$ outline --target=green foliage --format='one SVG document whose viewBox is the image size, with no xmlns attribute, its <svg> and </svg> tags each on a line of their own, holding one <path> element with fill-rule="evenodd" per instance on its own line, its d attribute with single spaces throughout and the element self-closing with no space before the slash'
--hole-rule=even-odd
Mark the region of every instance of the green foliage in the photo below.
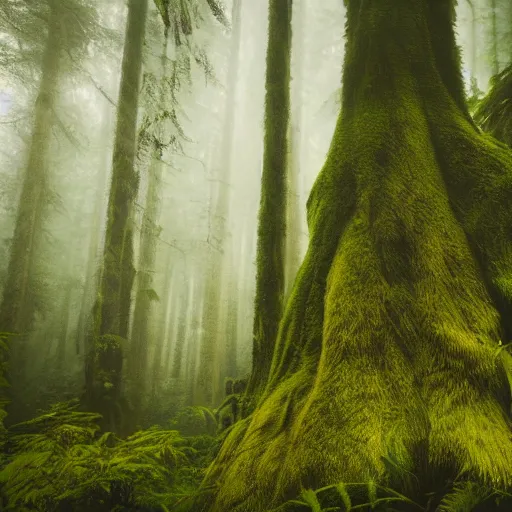
<svg viewBox="0 0 512 512">
<path fill-rule="evenodd" d="M 165 26 L 173 35 L 178 46 L 180 45 L 184 37 L 190 35 L 200 19 L 202 19 L 202 11 L 208 10 L 220 23 L 227 27 L 229 23 L 225 15 L 222 3 L 218 0 L 154 0 L 159 11 Z"/>
<path fill-rule="evenodd" d="M 492 86 L 489 92 L 478 105 L 475 114 L 475 119 L 482 127 L 486 131 L 490 133 L 499 140 L 512 147 L 512 64 L 492 78 Z"/>
<path fill-rule="evenodd" d="M 176 503 L 184 501 L 198 485 L 203 469 L 211 459 L 210 451 L 215 439 L 205 436 L 186 439 L 176 430 L 166 430 L 156 426 L 137 432 L 125 439 L 120 439 L 109 431 L 100 435 L 98 425 L 99 415 L 78 411 L 78 401 L 73 401 L 63 404 L 58 404 L 34 419 L 13 427 L 7 446 L 8 458 L 0 473 L 1 496 L 7 502 L 4 510 L 71 511 L 120 511 L 137 510 L 144 511 L 171 510 Z"/>
<path fill-rule="evenodd" d="M 173 422 L 173 426 L 182 432 L 186 432 L 189 436 L 204 435 L 215 435 L 217 430 L 217 420 L 214 411 L 206 407 L 200 406 L 189 406 L 180 411 Z"/>
<path fill-rule="evenodd" d="M 301 511 L 324 512 L 365 510 L 384 511 L 390 511 L 393 504 L 400 502 L 411 506 L 411 510 L 425 510 L 422 506 L 396 491 L 390 488 L 377 485 L 374 481 L 370 481 L 366 483 L 340 483 L 324 487 L 316 490 L 308 489 L 303 489 L 298 499 L 289 500 L 271 512 L 282 512 L 300 507 Z"/>
<path fill-rule="evenodd" d="M 509 500 L 512 495 L 471 481 L 460 481 L 455 483 L 450 490 L 440 499 L 439 505 L 431 503 L 435 493 L 429 493 L 423 496 L 421 504 L 391 488 L 378 485 L 372 481 L 365 483 L 339 483 L 314 490 L 310 489 L 303 489 L 298 498 L 290 500 L 269 512 L 335 512 L 346 512 L 359 510 L 388 512 L 395 511 L 430 511 L 435 510 L 439 512 L 470 512 L 478 510 L 501 510 L 493 507 L 503 505 L 502 510 L 509 510 L 510 501 L 503 504 L 503 500 Z"/>
</svg>

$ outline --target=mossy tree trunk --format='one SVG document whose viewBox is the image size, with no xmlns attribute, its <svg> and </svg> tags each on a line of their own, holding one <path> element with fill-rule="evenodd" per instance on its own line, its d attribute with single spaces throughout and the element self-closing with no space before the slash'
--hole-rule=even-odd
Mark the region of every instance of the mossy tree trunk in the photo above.
<svg viewBox="0 0 512 512">
<path fill-rule="evenodd" d="M 271 362 L 283 309 L 285 277 L 286 220 L 288 128 L 290 100 L 289 82 L 290 78 L 291 28 L 292 0 L 269 0 L 268 46 L 266 68 L 265 127 L 263 164 L 258 229 L 256 288 L 253 336 L 253 355 L 252 370 L 247 390 L 249 395 L 257 395 L 264 385 L 269 374 Z"/>
<path fill-rule="evenodd" d="M 122 346 L 128 335 L 131 294 L 135 271 L 133 263 L 133 227 L 131 221 L 132 209 L 137 195 L 139 179 L 134 166 L 136 149 L 138 101 L 141 80 L 142 56 L 148 0 L 129 0 L 127 21 L 113 154 L 113 167 L 108 205 L 106 234 L 102 265 L 102 273 L 98 298 L 94 306 L 94 332 L 86 363 L 86 399 L 90 406 L 104 415 L 104 425 L 108 428 L 119 428 L 119 417 L 115 421 L 113 411 L 119 408 L 118 402 L 121 396 L 121 374 L 123 358 Z"/>
<path fill-rule="evenodd" d="M 218 489 L 203 510 L 241 512 L 268 510 L 300 492 L 301 487 L 315 488 L 340 482 L 378 482 L 410 494 L 436 490 L 436 479 L 442 487 L 459 476 L 503 488 L 512 486 L 512 445 L 510 420 L 509 353 L 496 349 L 512 337 L 512 251 L 512 158 L 511 151 L 478 131 L 467 112 L 453 27 L 454 9 L 452 0 L 348 0 L 342 109 L 327 159 L 308 200 L 308 224 L 312 238 L 283 319 L 265 392 L 252 416 L 234 425 L 204 481 Z M 394 461 L 394 473 L 385 461 Z"/>
</svg>

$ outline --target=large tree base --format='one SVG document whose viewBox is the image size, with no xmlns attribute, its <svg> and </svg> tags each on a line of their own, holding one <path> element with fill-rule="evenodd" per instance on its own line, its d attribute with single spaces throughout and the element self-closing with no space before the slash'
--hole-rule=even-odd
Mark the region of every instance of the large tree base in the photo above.
<svg viewBox="0 0 512 512">
<path fill-rule="evenodd" d="M 302 488 L 316 488 L 340 482 L 369 482 L 391 486 L 404 494 L 420 497 L 440 485 L 466 478 L 488 488 L 509 489 L 512 485 L 512 435 L 510 419 L 510 355 L 499 347 L 511 336 L 512 300 L 512 154 L 505 147 L 478 133 L 465 108 L 450 17 L 451 2 L 444 0 L 385 0 L 349 3 L 343 110 L 326 163 L 307 203 L 311 242 L 282 322 L 267 388 L 252 416 L 234 425 L 204 483 L 218 486 L 205 510 L 213 512 L 264 512 L 299 494 Z"/>
</svg>

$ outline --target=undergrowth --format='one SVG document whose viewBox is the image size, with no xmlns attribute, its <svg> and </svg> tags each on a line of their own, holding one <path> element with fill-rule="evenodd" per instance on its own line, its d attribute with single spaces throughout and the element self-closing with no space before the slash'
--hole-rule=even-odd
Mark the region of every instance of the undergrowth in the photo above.
<svg viewBox="0 0 512 512">
<path fill-rule="evenodd" d="M 37 511 L 42 512 L 197 512 L 197 503 L 205 503 L 204 498 L 214 489 L 201 486 L 205 470 L 217 453 L 223 440 L 230 429 L 223 430 L 217 426 L 215 411 L 202 407 L 185 407 L 169 422 L 169 428 L 154 426 L 122 439 L 110 432 L 101 432 L 98 423 L 100 415 L 79 410 L 78 400 L 57 404 L 33 419 L 13 426 L 4 437 L 3 457 L 0 461 L 0 510 L 19 512 Z M 512 495 L 466 480 L 454 482 L 442 495 L 432 493 L 417 497 L 408 496 L 370 481 L 365 483 L 338 483 L 317 489 L 303 489 L 299 496 L 267 512 L 346 512 L 350 511 L 405 512 L 486 512 L 512 509 Z"/>
<path fill-rule="evenodd" d="M 4 449 L 5 455 L 0 475 L 0 509 L 7 511 L 75 512 L 169 511 L 185 505 L 194 495 L 202 478 L 203 471 L 214 455 L 216 440 L 214 436 L 203 434 L 187 437 L 175 429 L 166 429 L 156 426 L 135 433 L 125 439 L 120 439 L 111 432 L 101 433 L 98 424 L 99 414 L 78 411 L 78 400 L 56 405 L 32 420 L 13 426 L 9 431 Z"/>
<path fill-rule="evenodd" d="M 468 480 L 462 480 L 452 484 L 449 490 L 442 495 L 431 492 L 423 496 L 420 503 L 390 488 L 378 485 L 371 481 L 364 483 L 339 483 L 314 490 L 310 489 L 303 489 L 300 496 L 284 503 L 268 512 L 350 512 L 354 511 L 399 512 L 472 512 L 510 511 L 512 504 L 512 494 L 486 487 Z"/>
</svg>

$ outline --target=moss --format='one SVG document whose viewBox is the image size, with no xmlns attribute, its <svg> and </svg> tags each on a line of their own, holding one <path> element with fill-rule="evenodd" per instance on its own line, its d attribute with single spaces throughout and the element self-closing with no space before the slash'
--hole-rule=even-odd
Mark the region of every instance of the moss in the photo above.
<svg viewBox="0 0 512 512">
<path fill-rule="evenodd" d="M 206 511 L 259 512 L 277 506 L 308 488 L 312 489 L 337 482 L 395 483 L 398 491 L 421 495 L 461 476 L 504 490 L 512 485 L 512 443 L 510 435 L 510 390 L 504 358 L 495 355 L 512 316 L 507 276 L 512 270 L 510 189 L 512 154 L 479 132 L 469 118 L 463 98 L 452 24 L 450 0 L 383 0 L 379 2 L 349 2 L 342 111 L 327 159 L 308 201 L 308 222 L 312 240 L 282 320 L 265 393 L 251 416 L 233 427 L 204 483 L 216 482 L 220 487 Z M 441 56 L 441 41 L 452 50 Z M 440 16 L 438 25 L 433 26 L 432 15 Z"/>
<path fill-rule="evenodd" d="M 269 4 L 269 36 L 267 52 L 264 149 L 260 204 L 258 222 L 257 259 L 257 267 L 253 337 L 253 369 L 248 385 L 248 393 L 256 396 L 260 394 L 269 374 L 271 359 L 283 310 L 285 277 L 284 267 L 286 230 L 287 160 L 288 145 L 287 141 L 290 101 L 289 81 L 290 77 L 291 33 L 291 3 L 277 0 L 271 0 Z"/>
</svg>

